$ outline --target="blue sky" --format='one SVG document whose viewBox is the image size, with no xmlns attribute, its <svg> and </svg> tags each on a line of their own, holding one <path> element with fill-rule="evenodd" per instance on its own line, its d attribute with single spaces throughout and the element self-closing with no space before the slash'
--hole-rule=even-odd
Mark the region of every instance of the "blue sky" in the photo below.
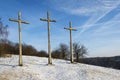
<svg viewBox="0 0 120 80">
<path fill-rule="evenodd" d="M 11 22 L 7 19 L 12 18 L 17 18 L 18 11 L 21 11 L 22 15 L 22 19 L 29 22 L 31 24 L 27 25 L 23 24 L 22 26 L 23 42 L 24 43 L 32 45 L 38 50 L 46 50 L 47 52 L 47 26 L 46 22 L 44 22 L 40 21 L 40 18 L 46 18 L 47 13 L 45 12 L 50 11 L 51 19 L 54 19 L 58 22 L 54 23 L 51 23 L 51 40 L 52 50 L 56 49 L 57 47 L 60 43 L 64 43 L 69 45 L 69 31 L 64 30 L 64 27 L 69 27 L 69 21 L 72 21 L 73 27 L 77 29 L 79 31 L 73 32 L 73 42 L 79 42 L 87 47 L 88 51 L 88 56 L 94 57 L 107 56 L 113 56 L 120 55 L 120 0 L 1 0 L 0 5 L 0 16 L 2 19 L 3 23 L 9 25 L 9 30 L 10 34 L 8 38 L 10 40 L 14 42 L 18 42 L 18 27 L 17 23 Z"/>
</svg>

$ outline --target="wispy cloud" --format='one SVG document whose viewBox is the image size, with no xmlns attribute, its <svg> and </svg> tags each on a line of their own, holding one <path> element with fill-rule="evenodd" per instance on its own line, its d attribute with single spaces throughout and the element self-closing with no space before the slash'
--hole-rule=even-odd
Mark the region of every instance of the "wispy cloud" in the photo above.
<svg viewBox="0 0 120 80">
<path fill-rule="evenodd" d="M 105 31 L 108 32 L 108 31 L 110 32 L 111 31 L 111 33 L 114 32 L 116 33 L 118 31 L 119 32 L 118 30 L 120 29 L 117 29 L 119 27 L 118 25 L 119 25 L 120 22 L 119 19 L 120 19 L 120 13 L 117 15 L 114 16 L 114 17 L 112 18 L 112 20 L 107 21 L 107 22 L 103 23 L 98 26 L 102 26 L 95 31 L 95 33 L 102 33 L 105 32 Z M 115 28 L 116 30 L 114 30 Z M 112 29 L 110 30 L 110 29 Z M 107 29 L 108 29 L 108 30 Z"/>
<path fill-rule="evenodd" d="M 93 27 L 97 24 L 99 24 L 97 22 L 103 18 L 114 9 L 118 7 L 117 6 L 120 4 L 120 0 L 119 2 L 114 2 L 114 4 L 115 5 L 109 4 L 109 6 L 111 5 L 111 7 L 105 7 L 97 6 L 99 5 L 94 5 L 95 8 L 96 6 L 100 8 L 95 9 L 95 10 L 92 15 L 90 12 L 91 17 L 90 18 L 87 22 L 85 22 L 83 26 L 79 26 L 81 27 L 81 31 L 78 33 L 77 34 L 75 37 L 75 39 L 79 36 L 84 32 L 92 27 Z M 90 8 L 89 10 L 91 10 Z M 105 4 L 105 3 L 104 2 L 104 4 Z M 107 2 L 107 4 L 108 4 L 108 3 Z M 101 23 L 101 25 L 102 25 L 102 24 Z"/>
<path fill-rule="evenodd" d="M 117 3 L 118 5 L 120 1 L 118 0 L 114 1 L 116 0 L 91 0 L 93 1 L 85 0 L 72 0 L 66 1 L 62 0 L 56 1 L 57 0 L 53 0 L 50 2 L 54 5 L 51 6 L 53 6 L 58 10 L 60 10 L 66 12 L 66 13 L 75 15 L 90 16 L 94 14 L 94 13 L 98 13 L 98 11 L 101 12 L 103 12 L 107 10 L 110 10 L 116 7 Z"/>
</svg>

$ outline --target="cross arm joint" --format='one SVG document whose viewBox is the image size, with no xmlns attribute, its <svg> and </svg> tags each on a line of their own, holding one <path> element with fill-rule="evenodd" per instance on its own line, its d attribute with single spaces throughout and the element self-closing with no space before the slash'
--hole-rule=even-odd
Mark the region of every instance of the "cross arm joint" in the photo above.
<svg viewBox="0 0 120 80">
<path fill-rule="evenodd" d="M 77 31 L 77 29 L 71 28 L 65 28 L 64 26 L 64 29 L 69 30 Z"/>
</svg>

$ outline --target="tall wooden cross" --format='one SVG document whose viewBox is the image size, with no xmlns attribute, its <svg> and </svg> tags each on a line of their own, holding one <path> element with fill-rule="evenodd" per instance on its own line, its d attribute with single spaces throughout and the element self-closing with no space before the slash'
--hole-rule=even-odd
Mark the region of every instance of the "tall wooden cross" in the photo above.
<svg viewBox="0 0 120 80">
<path fill-rule="evenodd" d="M 18 20 L 16 19 L 10 18 L 9 21 L 17 22 L 18 24 L 19 37 L 19 66 L 22 66 L 23 65 L 22 58 L 22 34 L 21 23 L 26 24 L 30 24 L 28 22 L 24 21 L 21 20 L 21 14 L 22 13 L 18 12 Z"/>
<path fill-rule="evenodd" d="M 48 60 L 48 64 L 52 64 L 52 61 L 51 50 L 50 37 L 50 22 L 56 22 L 56 20 L 51 20 L 50 18 L 50 14 L 51 13 L 47 12 L 47 19 L 40 18 L 41 21 L 47 21 L 48 27 L 48 52 L 49 56 Z"/>
<path fill-rule="evenodd" d="M 72 64 L 74 62 L 73 57 L 73 51 L 72 38 L 72 31 L 78 31 L 76 29 L 72 28 L 72 22 L 69 22 L 69 28 L 63 28 L 70 31 L 70 60 Z"/>
</svg>

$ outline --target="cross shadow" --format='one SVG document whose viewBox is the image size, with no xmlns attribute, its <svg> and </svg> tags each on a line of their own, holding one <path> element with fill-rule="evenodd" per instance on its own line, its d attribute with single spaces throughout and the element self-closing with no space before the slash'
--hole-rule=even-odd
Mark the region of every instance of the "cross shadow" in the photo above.
<svg viewBox="0 0 120 80">
<path fill-rule="evenodd" d="M 60 62 L 56 62 L 54 63 L 65 64 L 70 64 L 72 63 L 68 61 L 64 62 L 66 61 L 62 61 Z"/>
<path fill-rule="evenodd" d="M 0 64 L 0 66 L 5 66 L 14 67 L 18 65 L 14 65 L 6 64 Z"/>
<path fill-rule="evenodd" d="M 47 66 L 47 64 L 43 64 L 41 63 L 39 64 L 31 64 L 34 65 L 43 66 Z"/>
</svg>

